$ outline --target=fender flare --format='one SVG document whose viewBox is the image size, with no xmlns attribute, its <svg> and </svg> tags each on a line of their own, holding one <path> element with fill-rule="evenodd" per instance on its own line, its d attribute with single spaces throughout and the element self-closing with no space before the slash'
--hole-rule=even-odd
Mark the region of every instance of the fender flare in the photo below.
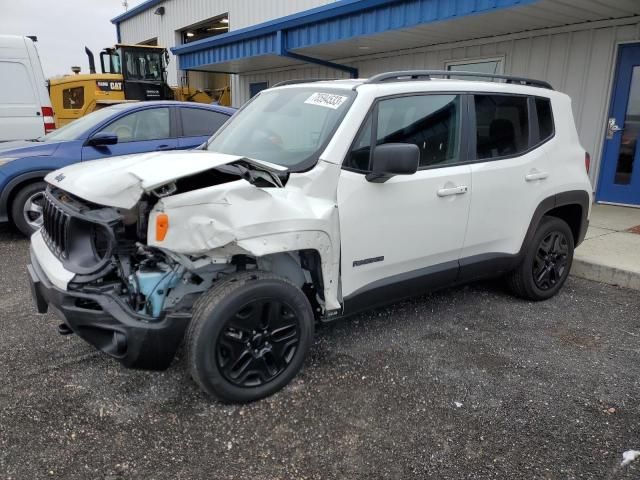
<svg viewBox="0 0 640 480">
<path fill-rule="evenodd" d="M 590 202 L 590 196 L 588 192 L 584 190 L 571 190 L 573 191 L 562 192 L 546 198 L 539 204 L 534 213 L 520 249 L 516 257 L 521 259 L 528 244 L 529 244 L 534 235 L 543 216 L 547 213 L 555 208 L 568 205 L 579 205 L 581 208 L 581 219 L 578 236 L 575 240 L 576 248 L 584 240 L 588 226 L 588 217 Z"/>
<path fill-rule="evenodd" d="M 53 170 L 37 170 L 18 175 L 10 180 L 0 194 L 0 222 L 4 222 L 8 221 L 8 213 L 9 201 L 16 188 L 21 184 L 27 181 L 37 179 L 44 179 L 45 176 Z"/>
</svg>

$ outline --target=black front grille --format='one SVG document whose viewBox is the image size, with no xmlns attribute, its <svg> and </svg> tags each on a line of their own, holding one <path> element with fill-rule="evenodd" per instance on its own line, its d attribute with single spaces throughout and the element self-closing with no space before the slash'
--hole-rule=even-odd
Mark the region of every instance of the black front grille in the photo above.
<svg viewBox="0 0 640 480">
<path fill-rule="evenodd" d="M 47 193 L 45 199 L 43 209 L 43 221 L 42 234 L 45 241 L 53 252 L 57 255 L 67 259 L 69 252 L 69 233 L 71 220 L 71 216 L 62 210 Z"/>
</svg>

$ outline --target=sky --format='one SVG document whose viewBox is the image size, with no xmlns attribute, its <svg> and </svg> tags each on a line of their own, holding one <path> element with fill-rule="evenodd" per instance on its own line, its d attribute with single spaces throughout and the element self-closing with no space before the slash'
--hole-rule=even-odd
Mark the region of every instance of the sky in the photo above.
<svg viewBox="0 0 640 480">
<path fill-rule="evenodd" d="M 110 19 L 124 12 L 121 0 L 0 0 L 0 34 L 25 35 L 35 35 L 39 38 L 36 44 L 46 78 L 69 73 L 72 65 L 79 65 L 82 69 L 82 73 L 89 73 L 87 56 L 84 51 L 85 44 L 93 51 L 99 70 L 99 51 L 108 46 L 113 46 L 116 42 L 116 26 L 110 23 Z M 129 8 L 139 4 L 143 0 L 128 0 Z"/>
</svg>

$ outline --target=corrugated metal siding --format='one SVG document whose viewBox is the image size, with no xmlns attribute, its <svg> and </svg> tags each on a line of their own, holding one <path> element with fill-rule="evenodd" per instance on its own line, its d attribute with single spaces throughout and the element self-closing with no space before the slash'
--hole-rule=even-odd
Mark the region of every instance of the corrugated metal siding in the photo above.
<svg viewBox="0 0 640 480">
<path fill-rule="evenodd" d="M 594 167 L 591 171 L 592 183 L 597 178 L 604 134 L 604 126 L 610 95 L 610 88 L 616 45 L 621 42 L 640 41 L 640 21 L 637 19 L 601 22 L 599 27 L 585 24 L 564 28 L 558 28 L 472 41 L 461 42 L 445 46 L 435 46 L 353 59 L 341 59 L 337 61 L 359 68 L 362 78 L 385 71 L 408 69 L 444 69 L 446 61 L 501 56 L 505 56 L 505 73 L 548 80 L 556 89 L 571 95 L 573 112 L 582 144 L 592 155 Z M 235 102 L 237 107 L 248 99 L 249 83 L 267 81 L 272 85 L 283 80 L 298 78 L 344 78 L 347 74 L 322 67 L 310 67 L 280 71 L 256 73 L 239 76 L 236 86 Z"/>
<path fill-rule="evenodd" d="M 138 43 L 156 37 L 160 46 L 171 47 L 180 45 L 180 36 L 177 32 L 194 24 L 225 13 L 229 13 L 230 29 L 234 30 L 277 18 L 333 2 L 333 0 L 174 0 L 168 0 L 162 4 L 166 13 L 162 17 L 153 13 L 154 7 L 120 23 L 121 39 L 123 43 Z M 179 84 L 177 65 L 174 56 L 168 67 L 168 78 L 170 84 Z"/>
</svg>

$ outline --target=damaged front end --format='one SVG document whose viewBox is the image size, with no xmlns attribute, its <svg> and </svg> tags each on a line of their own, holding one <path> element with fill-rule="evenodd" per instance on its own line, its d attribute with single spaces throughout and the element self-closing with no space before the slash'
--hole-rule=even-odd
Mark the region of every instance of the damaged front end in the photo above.
<svg viewBox="0 0 640 480">
<path fill-rule="evenodd" d="M 288 173 L 244 159 L 232 161 L 161 182 L 155 181 L 140 189 L 134 203 L 132 192 L 145 181 L 131 182 L 121 194 L 108 199 L 105 185 L 81 196 L 76 193 L 81 175 L 66 174 L 64 188 L 50 184 L 45 194 L 42 229 L 32 237 L 32 263 L 29 268 L 34 294 L 40 312 L 55 310 L 66 322 L 60 332 L 74 333 L 129 367 L 163 370 L 169 366 L 184 335 L 195 302 L 221 278 L 242 270 L 265 270 L 284 276 L 305 292 L 319 318 L 337 303 L 337 281 L 323 282 L 331 268 L 337 272 L 338 261 L 325 225 L 337 223 L 335 208 L 330 201 L 311 200 L 299 185 L 289 185 Z M 159 215 L 168 217 L 168 235 L 160 240 L 156 230 Z M 86 197 L 109 200 L 110 205 L 89 201 Z M 122 167 L 117 174 L 122 178 L 132 171 Z M 320 167 L 313 175 L 326 175 L 327 171 Z"/>
<path fill-rule="evenodd" d="M 52 186 L 46 191 L 43 211 L 44 225 L 32 238 L 32 263 L 29 268 L 38 308 L 42 314 L 50 307 L 65 320 L 66 327 L 109 355 L 122 361 L 126 366 L 149 369 L 163 369 L 169 366 L 189 321 L 193 304 L 200 294 L 209 288 L 217 276 L 234 270 L 234 266 L 192 261 L 187 267 L 161 249 L 145 246 L 149 210 L 157 199 L 143 197 L 133 209 L 126 210 L 93 204 Z M 68 274 L 62 285 L 58 271 Z"/>
</svg>

